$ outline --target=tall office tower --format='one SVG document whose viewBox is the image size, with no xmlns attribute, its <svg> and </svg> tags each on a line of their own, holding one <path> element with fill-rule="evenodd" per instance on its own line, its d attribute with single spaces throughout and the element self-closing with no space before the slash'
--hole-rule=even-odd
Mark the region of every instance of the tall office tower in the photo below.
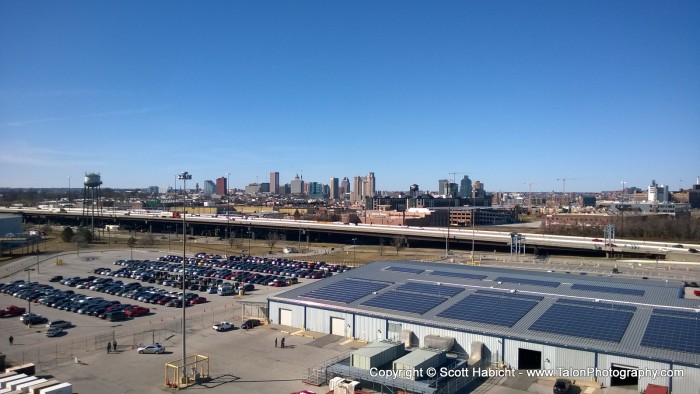
<svg viewBox="0 0 700 394">
<path fill-rule="evenodd" d="M 225 177 L 221 177 L 216 179 L 216 194 L 221 195 L 227 195 L 228 193 L 228 189 L 227 178 Z"/>
<path fill-rule="evenodd" d="M 473 196 L 476 198 L 483 198 L 485 195 L 485 191 L 484 184 L 478 180 L 474 182 L 473 189 Z"/>
<path fill-rule="evenodd" d="M 270 172 L 270 182 L 269 180 L 270 188 L 270 193 L 273 194 L 279 194 L 280 192 L 279 177 L 279 172 Z"/>
<path fill-rule="evenodd" d="M 300 178 L 298 174 L 297 174 L 293 180 L 291 182 L 291 194 L 301 195 L 305 193 L 304 183 L 303 179 Z"/>
<path fill-rule="evenodd" d="M 465 175 L 461 181 L 460 183 L 461 183 L 459 191 L 459 195 L 460 197 L 469 198 L 472 196 L 472 182 L 469 177 L 468 175 Z"/>
<path fill-rule="evenodd" d="M 340 185 L 339 195 L 344 197 L 348 192 L 349 194 L 351 190 L 350 186 L 350 182 L 348 178 L 344 177 L 341 182 Z"/>
<path fill-rule="evenodd" d="M 339 198 L 339 179 L 335 177 L 331 177 L 329 186 L 330 186 L 329 198 L 333 200 L 338 200 Z"/>
<path fill-rule="evenodd" d="M 361 200 L 362 198 L 362 190 L 363 184 L 362 177 L 358 176 L 354 176 L 353 179 L 353 189 L 351 193 L 351 202 L 356 202 Z"/>
<path fill-rule="evenodd" d="M 412 197 L 417 197 L 419 194 L 419 185 L 415 184 L 412 184 L 409 189 L 409 195 Z"/>
<path fill-rule="evenodd" d="M 205 180 L 204 185 L 204 195 L 207 196 L 211 196 L 216 190 L 216 186 L 214 182 L 210 180 Z"/>
<path fill-rule="evenodd" d="M 445 179 L 441 179 L 437 182 L 439 183 L 438 194 L 441 195 L 447 196 L 448 194 L 449 180 Z"/>
<path fill-rule="evenodd" d="M 367 176 L 364 181 L 365 181 L 365 186 L 367 187 L 363 187 L 363 198 L 366 197 L 374 197 L 376 194 L 376 180 L 373 172 L 369 172 Z"/>
</svg>

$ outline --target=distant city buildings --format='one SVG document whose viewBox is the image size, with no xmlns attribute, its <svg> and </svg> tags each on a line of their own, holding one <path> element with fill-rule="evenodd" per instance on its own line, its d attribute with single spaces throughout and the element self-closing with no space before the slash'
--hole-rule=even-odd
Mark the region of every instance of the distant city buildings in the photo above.
<svg viewBox="0 0 700 394">
<path fill-rule="evenodd" d="M 216 179 L 216 188 L 215 190 L 216 194 L 220 195 L 221 196 L 228 195 L 228 187 L 227 178 L 225 177 L 221 177 Z"/>
<path fill-rule="evenodd" d="M 205 180 L 204 183 L 203 194 L 208 197 L 217 192 L 217 188 L 216 185 L 213 181 L 209 180 Z"/>
<path fill-rule="evenodd" d="M 270 187 L 270 193 L 275 194 L 280 194 L 279 176 L 279 172 L 270 172 L 270 179 L 269 183 Z"/>
<path fill-rule="evenodd" d="M 291 194 L 294 195 L 301 195 L 305 193 L 304 183 L 303 179 L 297 174 L 293 180 L 291 182 Z"/>
</svg>

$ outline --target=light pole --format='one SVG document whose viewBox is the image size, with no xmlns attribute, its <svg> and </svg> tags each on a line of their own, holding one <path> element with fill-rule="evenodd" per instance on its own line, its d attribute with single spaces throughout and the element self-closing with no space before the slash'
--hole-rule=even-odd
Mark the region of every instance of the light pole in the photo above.
<svg viewBox="0 0 700 394">
<path fill-rule="evenodd" d="M 354 238 L 352 239 L 353 243 L 353 267 L 356 266 L 356 244 L 357 238 Z"/>
<path fill-rule="evenodd" d="M 31 283 L 31 272 L 36 270 L 33 268 L 28 268 L 23 270 L 28 273 L 28 283 Z M 28 312 L 31 316 L 31 301 L 28 297 L 27 302 L 28 300 Z"/>
<path fill-rule="evenodd" d="M 187 172 L 184 172 L 178 175 L 183 182 L 183 211 L 182 215 L 183 225 L 183 249 L 182 272 L 182 305 L 181 303 L 182 311 L 182 364 L 183 372 L 185 371 L 187 355 L 186 354 L 186 281 L 186 208 L 186 181 L 192 179 L 192 175 Z"/>
<path fill-rule="evenodd" d="M 226 188 L 225 192 L 227 199 L 227 226 L 226 237 L 226 241 L 231 247 L 230 238 L 231 234 L 230 233 L 230 196 L 229 192 L 230 186 L 229 181 L 230 183 L 230 172 L 228 172 L 227 175 Z"/>
</svg>

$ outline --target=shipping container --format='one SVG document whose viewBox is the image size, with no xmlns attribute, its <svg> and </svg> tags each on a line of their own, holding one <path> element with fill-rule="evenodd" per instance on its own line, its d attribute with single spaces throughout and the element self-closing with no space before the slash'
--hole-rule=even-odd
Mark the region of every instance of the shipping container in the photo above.
<svg viewBox="0 0 700 394">
<path fill-rule="evenodd" d="M 386 340 L 370 343 L 364 347 L 353 352 L 351 359 L 351 364 L 353 367 L 365 370 L 369 370 L 372 368 L 378 368 L 391 362 L 404 355 L 405 352 L 404 343 Z"/>
</svg>

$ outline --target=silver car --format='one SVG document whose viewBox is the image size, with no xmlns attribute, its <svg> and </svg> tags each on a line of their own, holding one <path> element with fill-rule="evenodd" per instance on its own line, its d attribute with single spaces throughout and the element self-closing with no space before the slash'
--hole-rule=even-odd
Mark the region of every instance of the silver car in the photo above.
<svg viewBox="0 0 700 394">
<path fill-rule="evenodd" d="M 163 346 L 158 343 L 154 343 L 149 345 L 143 346 L 141 346 L 137 349 L 139 354 L 149 353 L 154 354 L 160 354 L 164 353 L 165 349 Z"/>
<path fill-rule="evenodd" d="M 62 334 L 63 333 L 63 329 L 59 327 L 51 327 L 46 331 L 45 335 L 48 337 L 54 337 Z"/>
</svg>

